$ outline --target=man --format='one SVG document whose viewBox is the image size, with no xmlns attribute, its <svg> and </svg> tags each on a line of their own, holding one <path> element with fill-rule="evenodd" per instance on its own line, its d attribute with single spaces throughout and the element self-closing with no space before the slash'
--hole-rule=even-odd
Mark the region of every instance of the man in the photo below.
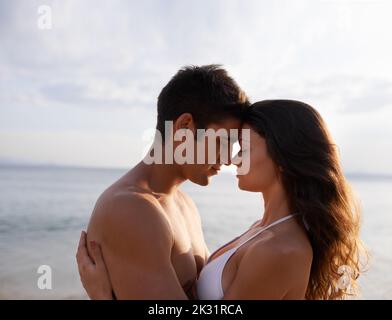
<svg viewBox="0 0 392 320">
<path fill-rule="evenodd" d="M 92 299 L 113 299 L 103 294 L 110 285 L 116 299 L 183 299 L 192 298 L 192 287 L 209 254 L 203 235 L 199 214 L 191 198 L 178 189 L 184 181 L 189 180 L 200 185 L 208 185 L 211 176 L 218 173 L 222 164 L 230 164 L 231 154 L 225 160 L 221 159 L 220 147 L 224 141 L 218 137 L 215 145 L 216 161 L 211 164 L 208 160 L 192 163 L 163 162 L 147 163 L 142 161 L 104 191 L 97 201 L 88 226 L 87 237 L 83 232 L 77 254 L 79 270 L 83 284 Z M 172 132 L 174 136 L 183 129 L 196 134 L 197 129 L 225 129 L 227 133 L 232 129 L 240 129 L 242 112 L 249 104 L 245 95 L 233 79 L 228 76 L 225 70 L 216 65 L 209 65 L 198 67 L 186 67 L 180 70 L 163 89 L 158 98 L 157 132 L 163 134 L 162 149 L 164 161 L 168 149 L 164 148 L 170 143 L 175 150 L 182 142 L 177 140 L 165 130 L 165 121 L 172 121 Z M 94 278 L 94 265 L 90 260 L 99 259 L 96 251 L 101 249 L 110 277 L 110 284 L 102 284 Z M 212 148 L 209 140 L 202 149 L 195 147 L 193 151 L 198 155 Z M 198 138 L 195 144 L 199 147 L 202 139 Z M 88 255 L 85 245 L 87 240 Z"/>
</svg>

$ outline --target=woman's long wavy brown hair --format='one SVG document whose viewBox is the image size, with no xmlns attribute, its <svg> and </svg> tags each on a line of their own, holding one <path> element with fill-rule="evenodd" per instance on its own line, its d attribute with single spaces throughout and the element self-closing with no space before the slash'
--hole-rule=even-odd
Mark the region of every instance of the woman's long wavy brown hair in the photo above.
<svg viewBox="0 0 392 320">
<path fill-rule="evenodd" d="M 366 252 L 359 238 L 360 220 L 360 208 L 341 169 L 337 147 L 334 143 L 320 114 L 312 107 L 302 102 L 290 100 L 266 100 L 252 104 L 246 112 L 245 121 L 259 134 L 266 139 L 267 149 L 276 166 L 280 168 L 280 177 L 288 198 L 290 210 L 300 214 L 296 217 L 301 221 L 305 221 L 308 228 L 308 235 L 313 251 L 313 257 L 310 276 L 305 299 L 341 299 L 357 293 L 357 287 L 356 280 L 362 271 L 363 266 L 362 254 L 366 258 Z"/>
</svg>

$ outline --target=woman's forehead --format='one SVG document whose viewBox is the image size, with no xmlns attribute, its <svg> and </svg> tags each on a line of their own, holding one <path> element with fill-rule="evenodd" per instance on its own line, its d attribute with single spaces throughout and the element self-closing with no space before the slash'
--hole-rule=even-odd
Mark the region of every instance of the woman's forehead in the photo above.
<svg viewBox="0 0 392 320">
<path fill-rule="evenodd" d="M 239 132 L 239 139 L 242 139 L 244 135 L 246 138 L 246 136 L 250 136 L 251 135 L 253 130 L 252 129 L 249 124 L 245 123 L 244 123 L 241 128 Z M 249 131 L 249 135 L 248 133 Z"/>
<path fill-rule="evenodd" d="M 252 131 L 250 127 L 248 126 L 243 126 L 239 132 L 239 137 L 238 139 L 240 144 L 242 144 L 242 140 L 249 140 L 252 133 L 251 131 Z"/>
</svg>

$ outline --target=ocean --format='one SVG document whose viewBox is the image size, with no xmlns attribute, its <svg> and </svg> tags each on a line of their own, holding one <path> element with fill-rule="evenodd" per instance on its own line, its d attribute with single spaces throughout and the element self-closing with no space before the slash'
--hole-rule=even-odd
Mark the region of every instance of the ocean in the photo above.
<svg viewBox="0 0 392 320">
<path fill-rule="evenodd" d="M 0 299 L 86 299 L 87 297 L 80 282 L 75 257 L 76 250 L 81 230 L 86 228 L 90 214 L 99 195 L 104 189 L 129 169 L 107 169 L 33 166 L 12 166 L 0 165 Z M 349 180 L 361 200 L 363 210 L 362 237 L 371 254 L 369 270 L 360 277 L 361 292 L 360 299 L 392 299 L 392 179 L 387 176 L 348 175 Z M 187 182 L 182 187 L 194 200 L 201 214 L 206 241 L 211 252 L 241 233 L 262 216 L 263 204 L 260 194 L 241 191 L 237 188 L 236 179 L 231 173 L 222 173 L 214 178 L 208 187 L 201 187 Z M 52 270 L 52 290 L 43 290 L 38 288 L 37 281 L 40 276 L 37 271 L 40 265 L 49 265 Z"/>
</svg>

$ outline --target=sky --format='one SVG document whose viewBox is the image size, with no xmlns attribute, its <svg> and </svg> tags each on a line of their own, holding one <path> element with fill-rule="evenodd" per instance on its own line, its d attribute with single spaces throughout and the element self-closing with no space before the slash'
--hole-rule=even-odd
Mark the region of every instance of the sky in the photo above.
<svg viewBox="0 0 392 320">
<path fill-rule="evenodd" d="M 392 28 L 392 2 L 387 0 L 231 1 L 102 1 L 0 0 L 0 162 L 12 162 L 104 167 L 130 167 L 140 160 L 148 142 L 145 134 L 155 127 L 157 96 L 164 85 L 184 65 L 222 64 L 246 92 L 252 101 L 278 98 L 302 100 L 314 106 L 325 119 L 338 146 L 344 170 L 350 172 L 377 174 L 391 174 L 392 139 L 392 43 L 390 39 Z M 51 9 L 51 29 L 39 28 L 39 20 L 42 15 L 38 10 L 44 4 Z"/>
</svg>

